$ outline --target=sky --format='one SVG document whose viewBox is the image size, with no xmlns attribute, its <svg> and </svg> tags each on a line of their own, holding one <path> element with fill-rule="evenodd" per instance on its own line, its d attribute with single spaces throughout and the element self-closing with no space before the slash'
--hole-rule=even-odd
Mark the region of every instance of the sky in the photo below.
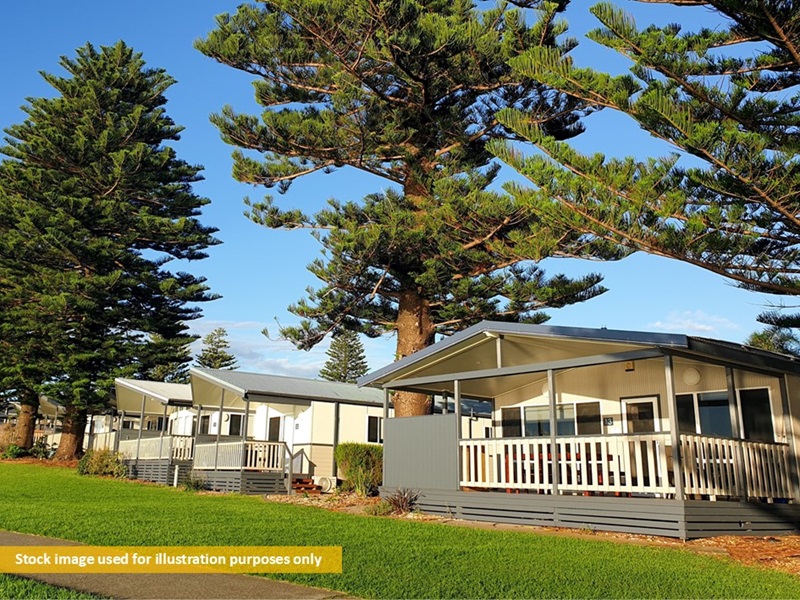
<svg viewBox="0 0 800 600">
<path fill-rule="evenodd" d="M 57 60 L 89 42 L 96 46 L 110 45 L 121 39 L 141 53 L 148 66 L 163 68 L 178 82 L 167 91 L 167 114 L 185 128 L 181 140 L 173 145 L 181 159 L 204 166 L 204 181 L 195 185 L 195 192 L 212 200 L 203 212 L 202 223 L 217 227 L 221 244 L 209 249 L 209 258 L 181 267 L 206 278 L 211 290 L 222 298 L 202 305 L 203 317 L 189 324 L 192 332 L 201 336 L 220 326 L 228 331 L 232 351 L 243 370 L 300 377 L 316 377 L 326 358 L 327 341 L 309 352 L 296 350 L 289 342 L 277 340 L 277 325 L 296 324 L 298 319 L 286 309 L 319 283 L 305 268 L 320 252 L 319 243 L 306 231 L 285 232 L 265 229 L 244 217 L 244 196 L 259 200 L 268 191 L 235 182 L 231 175 L 231 148 L 222 141 L 208 117 L 228 103 L 241 112 L 257 113 L 250 77 L 211 60 L 192 48 L 193 42 L 214 28 L 214 15 L 236 9 L 236 1 L 156 0 L 90 0 L 25 2 L 18 0 L 4 3 L 0 35 L 0 129 L 23 121 L 26 98 L 52 95 L 52 90 L 40 76 L 40 71 L 63 74 Z M 551 325 L 681 333 L 741 342 L 759 326 L 756 315 L 781 301 L 779 297 L 745 291 L 718 275 L 672 260 L 637 253 L 615 264 L 552 258 L 542 264 L 551 275 L 561 272 L 574 276 L 592 272 L 602 273 L 608 292 L 587 302 L 549 312 Z M 660 156 L 673 150 L 649 138 L 626 116 L 603 110 L 587 120 L 587 132 L 573 141 L 578 150 L 616 156 Z M 298 180 L 286 195 L 276 197 L 282 207 L 299 207 L 311 213 L 331 197 L 349 201 L 388 188 L 386 181 L 345 168 L 329 175 L 317 174 Z M 595 3 L 576 0 L 569 9 L 570 33 L 581 42 L 573 54 L 576 64 L 619 73 L 628 67 L 624 60 L 583 36 L 586 30 L 597 25 L 587 8 Z M 640 26 L 652 23 L 680 22 L 687 30 L 716 23 L 706 9 L 665 7 L 618 0 L 620 6 L 635 15 Z M 395 338 L 363 339 L 370 369 L 377 369 L 393 361 Z M 504 168 L 500 177 L 515 177 Z M 260 332 L 267 327 L 270 339 Z"/>
</svg>

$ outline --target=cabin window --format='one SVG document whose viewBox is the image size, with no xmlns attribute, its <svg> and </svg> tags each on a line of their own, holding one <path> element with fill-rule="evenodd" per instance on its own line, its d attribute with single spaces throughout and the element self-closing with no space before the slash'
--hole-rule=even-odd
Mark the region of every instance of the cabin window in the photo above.
<svg viewBox="0 0 800 600">
<path fill-rule="evenodd" d="M 678 428 L 680 433 L 694 434 L 698 433 L 696 424 L 694 394 L 682 394 L 676 396 L 678 423 Z"/>
<path fill-rule="evenodd" d="M 733 434 L 730 417 L 730 411 L 727 392 L 710 392 L 706 393 L 699 393 L 697 396 L 698 411 L 701 433 L 705 435 L 714 435 L 731 438 Z"/>
<path fill-rule="evenodd" d="M 242 433 L 242 415 L 236 414 L 231 414 L 230 416 L 229 435 L 234 436 L 240 436 Z"/>
<path fill-rule="evenodd" d="M 515 408 L 503 408 L 501 412 L 502 426 L 502 431 L 503 437 L 522 437 L 522 428 L 521 413 L 519 408 L 513 407 Z"/>
<path fill-rule="evenodd" d="M 739 390 L 739 396 L 741 409 L 742 425 L 745 439 L 762 442 L 773 443 L 775 440 L 769 391 L 766 387 L 761 389 Z"/>
<path fill-rule="evenodd" d="M 579 403 L 575 405 L 576 413 L 576 420 L 577 434 L 582 435 L 602 435 L 602 423 L 600 406 L 600 402 L 586 402 L 584 403 Z"/>
<path fill-rule="evenodd" d="M 208 434 L 210 425 L 210 415 L 206 415 L 201 417 L 200 424 L 200 434 Z"/>
<path fill-rule="evenodd" d="M 382 417 L 374 416 L 368 416 L 367 429 L 367 442 L 372 443 L 383 443 L 382 430 Z"/>
<path fill-rule="evenodd" d="M 600 402 L 587 402 L 583 403 L 558 405 L 556 409 L 556 434 L 560 436 L 585 435 L 594 435 L 602 433 Z M 525 436 L 532 437 L 542 437 L 550 435 L 550 410 L 549 406 L 524 407 L 525 429 Z"/>
<path fill-rule="evenodd" d="M 730 411 L 727 391 L 719 391 L 693 394 L 676 395 L 679 430 L 682 433 L 712 435 L 733 438 L 734 434 L 730 418 Z M 744 439 L 771 443 L 775 441 L 770 399 L 768 387 L 738 391 L 740 410 Z"/>
</svg>

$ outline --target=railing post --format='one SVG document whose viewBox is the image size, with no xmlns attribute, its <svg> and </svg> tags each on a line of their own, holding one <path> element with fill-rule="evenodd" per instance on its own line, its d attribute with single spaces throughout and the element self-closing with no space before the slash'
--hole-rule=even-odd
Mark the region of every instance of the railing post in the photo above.
<svg viewBox="0 0 800 600">
<path fill-rule="evenodd" d="M 560 471 L 560 467 L 558 453 L 558 449 L 556 445 L 557 423 L 555 373 L 553 369 L 547 370 L 547 377 L 549 401 L 550 421 L 550 450 L 552 475 L 551 480 L 551 491 L 554 496 L 558 494 L 558 487 Z"/>
<path fill-rule="evenodd" d="M 673 361 L 671 355 L 665 355 L 664 362 L 665 380 L 672 449 L 674 479 L 676 494 L 676 499 L 681 501 L 685 499 L 683 478 L 682 457 L 680 449 L 680 437 L 676 395 L 675 390 Z M 685 523 L 681 526 L 685 529 Z"/>
<path fill-rule="evenodd" d="M 196 423 L 194 429 L 194 440 L 192 454 L 193 466 L 196 461 L 197 446 L 198 444 L 200 432 L 202 411 L 202 406 L 198 404 L 197 410 Z"/>
<path fill-rule="evenodd" d="M 117 452 L 119 451 L 119 443 L 121 439 L 121 434 L 123 430 L 124 419 L 125 415 L 125 410 L 121 410 L 119 417 L 119 423 L 114 442 L 114 451 Z"/>
</svg>

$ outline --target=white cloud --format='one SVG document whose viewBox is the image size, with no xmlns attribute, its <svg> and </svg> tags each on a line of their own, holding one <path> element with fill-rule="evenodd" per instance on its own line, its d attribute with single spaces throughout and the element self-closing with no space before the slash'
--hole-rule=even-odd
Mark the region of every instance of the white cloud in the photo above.
<svg viewBox="0 0 800 600">
<path fill-rule="evenodd" d="M 701 310 L 693 311 L 671 311 L 664 320 L 659 320 L 649 324 L 648 327 L 662 331 L 681 333 L 691 333 L 707 335 L 722 335 L 726 332 L 735 331 L 741 329 L 738 324 L 724 317 L 709 314 Z"/>
</svg>

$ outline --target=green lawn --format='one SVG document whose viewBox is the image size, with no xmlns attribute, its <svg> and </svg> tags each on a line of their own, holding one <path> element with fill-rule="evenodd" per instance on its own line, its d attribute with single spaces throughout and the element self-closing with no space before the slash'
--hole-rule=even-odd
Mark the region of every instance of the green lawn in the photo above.
<svg viewBox="0 0 800 600">
<path fill-rule="evenodd" d="M 24 578 L 0 574 L 0 598 L 9 598 L 18 599 L 22 598 L 31 599 L 35 599 L 78 600 L 89 600 L 99 598 L 97 596 L 54 586 L 30 580 Z"/>
<path fill-rule="evenodd" d="M 800 580 L 785 574 L 741 566 L 731 561 L 682 551 L 514 532 L 489 531 L 393 519 L 333 513 L 321 509 L 266 502 L 259 498 L 234 495 L 199 495 L 169 488 L 80 476 L 71 470 L 0 462 L 0 529 L 46 535 L 102 545 L 342 545 L 345 572 L 335 575 L 293 575 L 284 578 L 349 593 L 356 596 L 382 598 L 514 597 L 585 598 L 609 597 L 628 598 L 735 598 L 800 597 Z"/>
</svg>

